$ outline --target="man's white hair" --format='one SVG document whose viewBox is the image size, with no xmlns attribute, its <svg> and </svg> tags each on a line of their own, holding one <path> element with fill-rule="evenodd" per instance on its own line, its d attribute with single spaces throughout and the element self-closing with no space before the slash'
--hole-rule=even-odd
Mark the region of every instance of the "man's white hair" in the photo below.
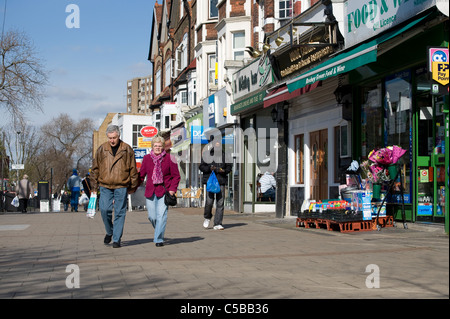
<svg viewBox="0 0 450 319">
<path fill-rule="evenodd" d="M 111 125 L 113 124 L 109 125 L 108 126 L 106 130 L 106 134 L 113 133 L 113 132 L 117 132 L 117 133 L 120 137 L 120 130 L 118 126 L 116 125 Z"/>
</svg>

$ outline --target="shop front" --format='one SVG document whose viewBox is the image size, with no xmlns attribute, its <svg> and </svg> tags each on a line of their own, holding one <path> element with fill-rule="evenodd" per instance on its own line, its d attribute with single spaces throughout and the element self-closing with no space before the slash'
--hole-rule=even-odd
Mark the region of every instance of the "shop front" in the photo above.
<svg viewBox="0 0 450 319">
<path fill-rule="evenodd" d="M 395 19 L 384 25 L 385 29 L 373 32 L 375 24 L 367 26 L 365 34 L 349 21 L 345 29 L 346 49 L 334 57 L 303 74 L 287 82 L 288 89 L 290 93 L 318 80 L 331 79 L 338 76 L 337 88 L 335 92 L 337 100 L 342 107 L 342 121 L 332 129 L 341 134 L 330 134 L 328 129 L 328 141 L 333 138 L 335 143 L 340 142 L 341 148 L 334 150 L 334 156 L 338 156 L 342 165 L 347 160 L 342 152 L 343 132 L 351 132 L 351 143 L 346 144 L 351 152 L 350 158 L 361 163 L 368 159 L 372 150 L 396 145 L 407 151 L 397 164 L 400 172 L 387 199 L 387 209 L 397 219 L 402 219 L 400 213 L 404 210 L 408 221 L 422 221 L 440 223 L 445 223 L 448 231 L 448 76 L 446 90 L 435 90 L 431 83 L 429 51 L 430 47 L 448 49 L 448 17 L 437 10 L 434 1 L 402 3 L 401 8 L 388 8 Z M 293 150 L 290 159 L 296 170 L 291 172 L 300 182 L 297 196 L 308 198 L 306 186 L 302 191 L 301 176 L 306 180 L 311 171 L 307 166 L 308 160 L 304 161 L 304 166 L 297 170 L 296 158 L 309 158 L 314 150 L 308 140 L 314 138 L 310 133 L 302 134 L 301 126 L 294 123 L 295 115 L 289 115 L 291 122 L 291 131 L 294 136 L 291 146 Z M 296 151 L 296 140 L 305 144 L 304 152 Z M 357 10 L 349 5 L 344 16 L 350 17 Z M 322 196 L 319 189 L 318 195 L 314 195 L 314 190 L 310 188 L 310 198 Z M 313 125 L 314 119 L 304 121 L 304 125 Z M 336 176 L 338 170 L 328 169 L 328 173 Z M 387 183 L 384 183 L 382 194 L 387 194 Z M 327 196 L 332 199 L 333 193 L 329 187 Z M 341 124 L 349 123 L 343 131 Z M 346 116 L 346 109 L 350 110 L 350 116 Z M 328 183 L 332 180 L 328 175 Z M 311 174 L 310 179 L 315 180 Z"/>
<path fill-rule="evenodd" d="M 353 86 L 354 100 L 354 116 L 361 121 L 355 121 L 354 132 L 355 155 L 362 160 L 367 159 L 371 150 L 390 145 L 397 145 L 407 151 L 399 163 L 403 185 L 406 217 L 408 221 L 443 223 L 448 222 L 448 183 L 448 171 L 446 174 L 446 149 L 445 136 L 448 136 L 448 126 L 446 122 L 448 115 L 448 95 L 433 94 L 431 82 L 430 64 L 428 60 L 428 47 L 448 47 L 448 20 L 432 8 L 431 12 L 427 12 L 423 21 L 403 35 L 400 42 L 398 37 L 379 46 L 377 61 L 349 73 L 349 84 Z M 388 200 L 388 207 L 392 212 L 396 219 L 400 219 L 401 206 L 399 180 L 392 195 Z"/>
<path fill-rule="evenodd" d="M 233 103 L 230 108 L 231 115 L 236 115 L 239 119 L 239 127 L 235 127 L 235 161 L 237 166 L 235 180 L 236 184 L 235 201 L 240 199 L 239 204 L 239 211 L 244 213 L 267 212 L 275 212 L 277 197 L 264 196 L 261 190 L 260 178 L 266 173 L 275 175 L 278 167 L 278 149 L 277 138 L 278 134 L 277 123 L 272 120 L 271 108 L 264 108 L 264 99 L 267 95 L 266 90 L 274 80 L 268 55 L 265 55 L 236 72 L 233 76 Z"/>
</svg>

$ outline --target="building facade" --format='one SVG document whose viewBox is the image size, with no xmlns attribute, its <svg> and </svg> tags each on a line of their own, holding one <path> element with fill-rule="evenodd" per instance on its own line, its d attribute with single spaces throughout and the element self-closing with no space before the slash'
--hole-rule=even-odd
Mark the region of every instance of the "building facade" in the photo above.
<svg viewBox="0 0 450 319">
<path fill-rule="evenodd" d="M 220 131 L 225 145 L 228 137 L 233 170 L 229 181 L 228 196 L 229 208 L 241 212 L 274 211 L 278 217 L 296 216 L 306 201 L 340 198 L 347 168 L 355 160 L 362 163 L 373 149 L 396 144 L 408 151 L 399 165 L 405 203 L 399 206 L 398 192 L 389 200 L 388 209 L 399 219 L 399 210 L 405 211 L 407 220 L 448 223 L 448 151 L 448 85 L 446 93 L 430 87 L 429 47 L 448 49 L 448 12 L 442 11 L 438 0 L 381 2 L 348 0 L 296 1 L 274 0 L 237 1 L 227 0 L 174 0 L 155 4 L 149 58 L 153 66 L 153 91 L 152 110 L 161 110 L 165 103 L 175 105 L 186 132 L 175 151 L 186 154 L 189 162 L 208 142 L 208 134 Z M 264 201 L 260 195 L 259 177 L 267 171 L 273 173 L 277 182 L 275 201 Z M 194 166 L 190 165 L 189 180 L 198 180 Z"/>
<path fill-rule="evenodd" d="M 153 77 L 149 76 L 144 77 L 140 77 L 132 79 L 127 81 L 127 106 L 126 113 L 144 114 L 151 115 L 151 109 L 150 107 L 152 99 L 152 89 L 151 91 Z"/>
</svg>

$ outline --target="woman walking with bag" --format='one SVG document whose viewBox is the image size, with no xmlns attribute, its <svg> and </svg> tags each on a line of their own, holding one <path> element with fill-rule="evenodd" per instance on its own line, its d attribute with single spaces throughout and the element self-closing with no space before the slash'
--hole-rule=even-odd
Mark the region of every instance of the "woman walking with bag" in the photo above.
<svg viewBox="0 0 450 319">
<path fill-rule="evenodd" d="M 148 212 L 148 218 L 155 230 L 154 237 L 154 242 L 157 247 L 162 247 L 164 244 L 164 235 L 167 222 L 167 217 L 168 207 L 164 201 L 166 190 L 172 195 L 176 193 L 180 179 L 177 161 L 169 154 L 165 152 L 164 147 L 165 141 L 162 137 L 158 136 L 152 139 L 152 149 L 150 153 L 144 156 L 140 171 L 140 179 L 142 183 L 147 175 L 147 180 L 145 190 L 146 204 Z"/>
</svg>

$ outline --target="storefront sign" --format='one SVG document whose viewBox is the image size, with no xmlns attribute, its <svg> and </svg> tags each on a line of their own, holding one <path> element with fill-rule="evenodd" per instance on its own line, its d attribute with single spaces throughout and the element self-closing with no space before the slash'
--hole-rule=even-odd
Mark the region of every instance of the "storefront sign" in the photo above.
<svg viewBox="0 0 450 319">
<path fill-rule="evenodd" d="M 152 139 L 150 138 L 138 137 L 138 147 L 141 148 L 151 148 L 151 141 Z"/>
<path fill-rule="evenodd" d="M 346 47 L 352 46 L 376 35 L 394 26 L 399 24 L 431 7 L 435 6 L 437 0 L 363 0 L 359 1 L 345 1 L 344 24 L 344 36 L 346 40 Z"/>
<path fill-rule="evenodd" d="M 191 126 L 191 143 L 194 144 L 208 144 L 209 141 L 208 140 L 205 136 L 204 132 L 203 131 L 203 126 Z"/>
<path fill-rule="evenodd" d="M 264 90 L 260 92 L 232 105 L 231 104 L 231 109 L 230 111 L 232 115 L 234 115 L 242 112 L 243 111 L 252 107 L 259 104 L 263 104 L 264 100 L 263 100 L 266 95 L 266 91 Z"/>
<path fill-rule="evenodd" d="M 147 153 L 147 149 L 134 149 L 135 157 L 136 160 L 142 160 L 143 158 Z"/>
<path fill-rule="evenodd" d="M 208 97 L 208 119 L 209 127 L 215 127 L 215 99 L 214 94 L 213 94 Z"/>
<path fill-rule="evenodd" d="M 268 55 L 264 55 L 264 56 L 248 65 L 237 72 L 233 76 L 233 81 L 232 86 L 233 92 L 233 96 L 234 102 L 245 96 L 251 93 L 259 90 L 263 87 L 269 84 L 273 83 L 274 79 L 273 77 L 272 68 Z"/>
</svg>

